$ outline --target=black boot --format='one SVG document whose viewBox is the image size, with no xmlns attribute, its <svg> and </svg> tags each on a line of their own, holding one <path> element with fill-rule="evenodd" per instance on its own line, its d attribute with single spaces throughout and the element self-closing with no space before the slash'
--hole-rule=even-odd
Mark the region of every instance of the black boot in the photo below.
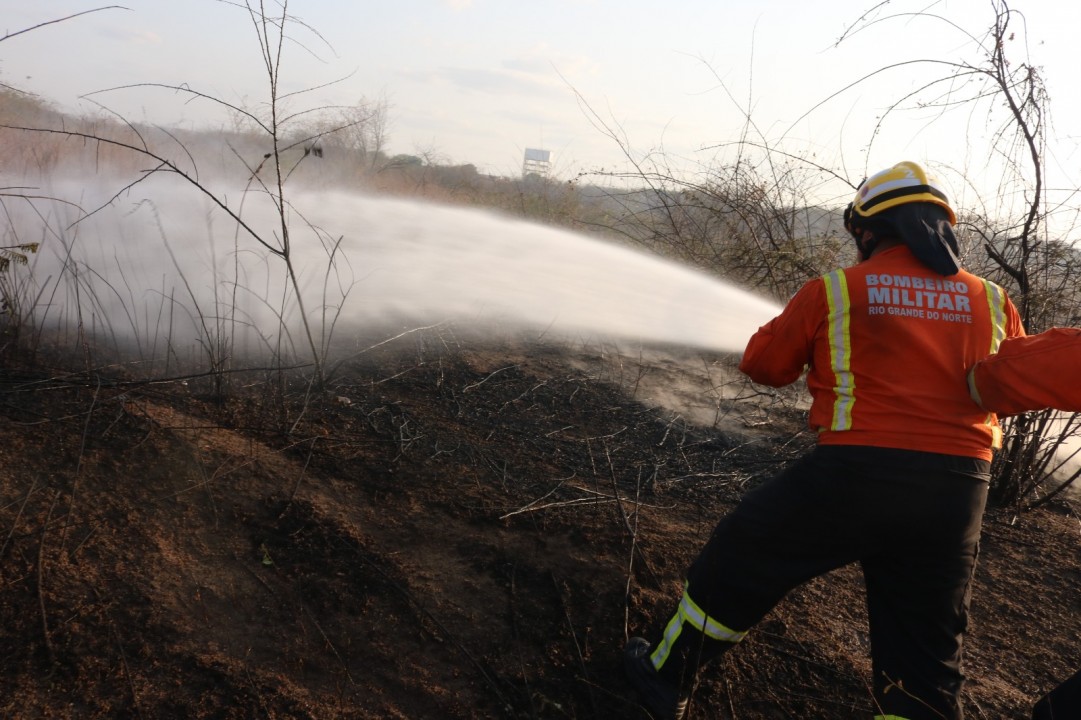
<svg viewBox="0 0 1081 720">
<path fill-rule="evenodd" d="M 641 701 L 655 720 L 681 720 L 685 715 L 688 703 L 688 697 L 682 693 L 676 684 L 663 677 L 658 673 L 649 657 L 651 646 L 644 638 L 633 637 L 628 640 L 624 650 L 624 669 L 628 679 L 637 692 Z"/>
</svg>

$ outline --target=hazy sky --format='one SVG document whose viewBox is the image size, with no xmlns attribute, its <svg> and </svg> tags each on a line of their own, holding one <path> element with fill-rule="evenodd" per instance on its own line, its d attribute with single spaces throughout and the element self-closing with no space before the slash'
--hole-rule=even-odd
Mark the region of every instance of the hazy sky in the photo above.
<svg viewBox="0 0 1081 720">
<path fill-rule="evenodd" d="M 708 163 L 716 145 L 736 140 L 746 128 L 746 109 L 756 125 L 750 139 L 789 143 L 785 148 L 814 157 L 854 179 L 903 159 L 948 163 L 977 172 L 984 152 L 982 118 L 961 113 L 929 123 L 935 114 L 911 112 L 884 126 L 867 154 L 875 121 L 889 105 L 943 70 L 910 66 L 850 89 L 811 112 L 812 108 L 867 73 L 892 62 L 922 58 L 975 62 L 981 59 L 970 36 L 982 37 L 994 18 L 991 0 L 889 2 L 877 15 L 926 11 L 940 18 L 893 18 L 874 24 L 837 46 L 836 41 L 876 3 L 810 3 L 805 0 L 652 0 L 396 0 L 292 0 L 288 11 L 316 32 L 294 24 L 283 59 L 281 86 L 286 92 L 318 87 L 290 101 L 293 109 L 385 97 L 390 105 L 390 150 L 395 153 L 434 152 L 443 162 L 472 163 L 485 173 L 518 174 L 526 147 L 552 150 L 555 173 L 568 178 L 583 170 L 618 167 L 622 159 L 618 145 L 601 131 L 587 107 L 624 137 L 636 154 L 659 148 L 678 163 Z M 213 0 L 126 0 L 124 9 L 103 10 L 0 42 L 0 81 L 50 98 L 63 108 L 93 110 L 79 95 L 132 82 L 184 85 L 234 104 L 255 107 L 267 97 L 267 81 L 250 19 L 241 5 Z M 1077 162 L 1074 139 L 1081 134 L 1081 91 L 1077 90 L 1076 30 L 1081 26 L 1081 5 L 1056 0 L 1016 0 L 1028 26 L 1017 18 L 1011 57 L 1043 67 L 1055 117 L 1056 163 L 1069 183 Z M 98 101 L 132 119 L 176 125 L 229 125 L 228 115 L 206 101 L 178 105 L 167 90 L 137 88 L 94 95 Z M 105 5 L 80 0 L 0 0 L 5 33 Z"/>
</svg>

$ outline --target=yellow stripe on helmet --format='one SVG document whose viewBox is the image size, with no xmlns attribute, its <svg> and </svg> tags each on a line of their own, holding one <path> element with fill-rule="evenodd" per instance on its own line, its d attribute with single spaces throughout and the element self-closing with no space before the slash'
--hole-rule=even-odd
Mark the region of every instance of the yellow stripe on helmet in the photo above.
<svg viewBox="0 0 1081 720">
<path fill-rule="evenodd" d="M 861 217 L 868 218 L 893 207 L 911 202 L 929 202 L 943 207 L 947 212 L 951 225 L 956 225 L 956 216 L 949 202 L 944 187 L 919 164 L 911 161 L 905 161 L 869 177 L 860 185 L 851 207 L 852 212 Z"/>
</svg>

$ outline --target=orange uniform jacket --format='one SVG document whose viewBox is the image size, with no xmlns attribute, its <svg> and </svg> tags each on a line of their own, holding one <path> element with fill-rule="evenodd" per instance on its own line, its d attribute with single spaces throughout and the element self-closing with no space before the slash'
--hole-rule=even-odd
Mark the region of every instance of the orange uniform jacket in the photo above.
<svg viewBox="0 0 1081 720">
<path fill-rule="evenodd" d="M 973 399 L 985 408 L 1002 415 L 1011 415 L 1029 411 L 1050 408 L 1071 412 L 1081 412 L 1081 329 L 1069 328 L 1053 328 L 1040 334 L 1005 340 L 996 354 L 977 363 L 969 375 L 969 384 Z"/>
<path fill-rule="evenodd" d="M 996 416 L 980 408 L 970 396 L 964 377 L 975 362 L 996 351 L 1003 339 L 1025 334 L 1017 310 L 999 286 L 965 271 L 949 277 L 938 276 L 923 265 L 905 247 L 895 245 L 852 267 L 838 270 L 805 284 L 778 316 L 757 331 L 749 342 L 739 368 L 757 383 L 778 387 L 794 382 L 808 367 L 807 384 L 813 399 L 808 422 L 817 431 L 819 444 L 887 447 L 990 459 L 1001 438 Z"/>
</svg>

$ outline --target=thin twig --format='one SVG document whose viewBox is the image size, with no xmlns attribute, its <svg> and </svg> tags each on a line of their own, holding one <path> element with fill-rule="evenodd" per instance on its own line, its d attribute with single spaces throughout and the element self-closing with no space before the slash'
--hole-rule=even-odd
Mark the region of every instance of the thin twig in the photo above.
<svg viewBox="0 0 1081 720">
<path fill-rule="evenodd" d="M 314 453 L 314 448 L 319 437 L 313 437 L 306 456 L 304 465 L 298 474 L 297 480 L 292 489 L 285 507 L 279 515 L 280 520 L 291 506 L 296 496 L 300 486 Z"/>
<path fill-rule="evenodd" d="M 477 382 L 464 387 L 462 390 L 463 394 L 482 385 L 496 375 L 502 372 L 519 367 L 517 364 L 501 368 L 490 373 L 484 378 Z"/>
<path fill-rule="evenodd" d="M 634 515 L 635 519 L 631 534 L 631 550 L 628 563 L 624 597 L 624 640 L 629 639 L 629 619 L 630 607 L 631 585 L 634 575 L 634 560 L 637 547 L 637 529 L 638 515 L 637 510 L 641 489 L 641 471 L 639 471 L 636 486 L 635 504 L 636 510 Z"/>
<path fill-rule="evenodd" d="M 38 550 L 37 567 L 37 592 L 41 617 L 44 642 L 49 661 L 50 671 L 55 666 L 56 661 L 50 637 L 44 593 L 44 567 L 45 541 L 49 523 L 61 493 L 59 490 L 54 491 L 53 499 L 47 514 L 41 533 L 41 537 Z"/>
<path fill-rule="evenodd" d="M 72 485 L 70 503 L 65 518 L 66 520 L 71 518 L 75 511 L 79 482 L 89 434 L 90 423 L 94 415 L 101 387 L 100 381 L 94 391 L 89 408 L 86 412 L 86 420 L 84 424 Z M 67 524 L 61 534 L 60 551 L 63 552 L 67 537 Z"/>
<path fill-rule="evenodd" d="M 74 13 L 60 18 L 39 23 L 35 25 L 13 32 L 8 33 L 0 38 L 0 42 L 4 41 L 22 34 L 36 30 L 49 25 L 62 22 L 84 15 L 105 10 L 116 9 L 130 10 L 130 8 L 117 5 L 110 5 Z"/>
<path fill-rule="evenodd" d="M 351 675 L 348 665 L 326 633 L 311 612 L 303 602 L 298 601 L 298 605 L 319 632 L 327 646 L 335 656 L 341 664 L 346 677 L 351 685 L 357 686 Z M 253 570 L 238 556 L 234 555 L 234 559 L 271 594 L 271 596 L 277 598 L 278 596 L 274 589 L 257 573 Z"/>
<path fill-rule="evenodd" d="M 108 608 L 103 602 L 100 593 L 96 587 L 91 586 L 91 589 L 97 601 L 102 604 L 102 611 L 109 625 L 110 629 L 117 644 L 117 648 L 119 653 L 125 677 L 127 681 L 131 695 L 136 717 L 141 718 L 142 714 L 140 708 L 139 697 L 135 687 L 134 680 L 126 656 L 116 623 L 109 612 Z"/>
<path fill-rule="evenodd" d="M 21 504 L 18 512 L 12 523 L 11 529 L 8 534 L 2 546 L 0 546 L 0 558 L 3 558 L 8 544 L 10 541 L 27 504 L 32 494 L 36 487 L 37 482 L 37 478 L 35 477 Z"/>
<path fill-rule="evenodd" d="M 623 507 L 622 499 L 619 493 L 618 482 L 614 466 L 607 443 L 604 443 L 605 454 L 608 463 L 615 501 L 625 528 L 630 536 L 634 536 L 634 531 L 630 523 L 627 511 Z"/>
<path fill-rule="evenodd" d="M 518 623 L 518 613 L 516 605 L 517 587 L 516 577 L 517 565 L 511 564 L 509 596 L 511 627 L 515 643 L 515 648 L 518 659 L 522 680 L 525 687 L 525 693 L 530 705 L 530 715 L 536 720 L 537 716 L 537 710 L 534 700 L 524 660 L 521 651 L 521 641 Z"/>
<path fill-rule="evenodd" d="M 549 569 L 549 576 L 559 596 L 560 602 L 570 635 L 575 647 L 576 653 L 581 667 L 582 677 L 588 680 L 589 674 L 588 669 L 583 656 L 581 646 L 577 638 L 567 605 L 562 586 L 557 579 L 553 571 Z M 587 687 L 590 688 L 589 694 L 590 702 L 592 706 L 594 716 L 598 716 L 599 712 L 594 694 L 592 690 L 591 684 L 587 683 Z"/>
</svg>

